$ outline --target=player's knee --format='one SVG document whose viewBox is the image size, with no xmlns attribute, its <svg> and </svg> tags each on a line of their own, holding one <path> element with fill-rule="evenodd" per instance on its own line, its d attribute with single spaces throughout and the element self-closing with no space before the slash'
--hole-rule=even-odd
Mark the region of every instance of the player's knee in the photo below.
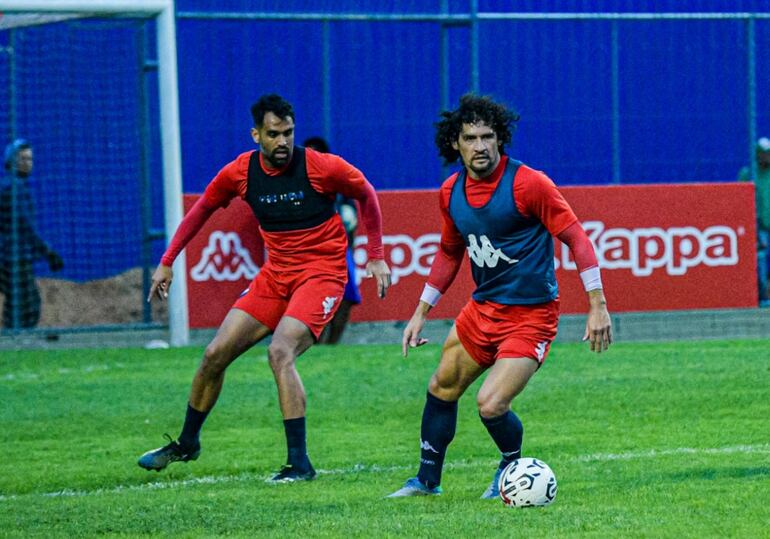
<svg viewBox="0 0 770 539">
<path fill-rule="evenodd" d="M 437 398 L 448 401 L 455 401 L 459 399 L 461 395 L 461 391 L 457 387 L 456 381 L 440 375 L 440 373 L 434 373 L 429 382 L 428 391 Z"/>
<path fill-rule="evenodd" d="M 205 348 L 203 359 L 200 366 L 201 373 L 207 378 L 215 378 L 221 375 L 224 371 L 229 363 L 228 349 L 215 341 L 213 341 Z"/>
<path fill-rule="evenodd" d="M 286 341 L 274 339 L 268 347 L 268 357 L 269 363 L 273 371 L 281 370 L 293 364 L 295 359 L 294 348 Z"/>
<path fill-rule="evenodd" d="M 483 394 L 480 392 L 477 396 L 477 404 L 480 415 L 485 418 L 490 418 L 497 417 L 506 413 L 510 408 L 510 402 L 504 399 L 499 398 L 493 394 Z"/>
</svg>

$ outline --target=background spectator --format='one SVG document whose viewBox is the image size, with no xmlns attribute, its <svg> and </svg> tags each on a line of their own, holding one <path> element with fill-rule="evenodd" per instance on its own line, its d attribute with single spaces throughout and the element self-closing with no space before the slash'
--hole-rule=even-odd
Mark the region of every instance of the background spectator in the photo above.
<svg viewBox="0 0 770 539">
<path fill-rule="evenodd" d="M 60 271 L 63 266 L 62 258 L 43 241 L 35 230 L 34 204 L 28 183 L 33 167 L 33 149 L 25 139 L 18 138 L 6 146 L 4 154 L 4 165 L 6 176 L 0 189 L 0 292 L 4 295 L 3 320 L 3 328 L 28 328 L 36 326 L 40 318 L 41 300 L 34 273 L 34 262 L 44 258 L 52 271 Z"/>
</svg>

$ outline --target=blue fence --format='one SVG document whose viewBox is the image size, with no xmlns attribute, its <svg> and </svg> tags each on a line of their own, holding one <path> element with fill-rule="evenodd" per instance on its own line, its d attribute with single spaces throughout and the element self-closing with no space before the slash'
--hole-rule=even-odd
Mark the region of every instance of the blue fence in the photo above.
<svg viewBox="0 0 770 539">
<path fill-rule="evenodd" d="M 748 160 L 751 117 L 749 106 L 748 23 L 746 19 L 664 20 L 498 20 L 481 18 L 477 23 L 478 91 L 492 95 L 519 110 L 522 119 L 510 150 L 515 156 L 550 174 L 560 184 L 730 181 Z M 207 115 L 203 136 L 182 136 L 186 186 L 199 191 L 221 164 L 250 145 L 248 106 L 261 92 L 278 91 L 297 105 L 298 135 L 327 134 L 334 149 L 361 168 L 378 188 L 434 188 L 444 173 L 433 143 L 433 124 L 441 109 L 455 104 L 460 95 L 473 88 L 472 58 L 473 30 L 471 25 L 433 21 L 346 20 L 342 17 L 328 21 L 261 20 L 207 17 L 205 13 L 179 11 L 180 75 L 186 86 L 181 102 L 183 118 Z M 756 51 L 770 47 L 770 22 L 763 19 L 752 23 Z M 766 95 L 770 87 L 764 56 L 759 54 L 756 67 L 756 96 Z M 770 129 L 770 117 L 760 103 L 754 119 L 761 133 Z M 202 58 L 216 58 L 217 70 L 201 70 Z"/>
<path fill-rule="evenodd" d="M 546 171 L 559 185 L 623 183 L 731 181 L 750 158 L 751 139 L 770 133 L 770 114 L 764 97 L 770 94 L 770 71 L 765 51 L 770 50 L 770 24 L 761 2 L 655 2 L 658 11 L 697 11 L 711 14 L 701 18 L 616 18 L 584 15 L 556 17 L 574 4 L 561 0 L 516 2 L 517 19 L 510 20 L 510 2 L 429 0 L 384 2 L 355 0 L 276 2 L 179 0 L 177 25 L 184 191 L 200 192 L 220 168 L 239 153 L 251 148 L 249 105 L 262 93 L 279 92 L 295 104 L 298 138 L 326 135 L 333 149 L 361 169 L 378 189 L 436 188 L 446 174 L 433 143 L 433 124 L 439 112 L 474 87 L 511 105 L 523 116 L 509 152 L 534 167 Z M 76 281 L 105 277 L 142 264 L 142 211 L 147 211 L 142 189 L 142 117 L 140 68 L 145 40 L 141 22 L 106 20 L 94 24 L 76 21 L 19 29 L 0 33 L 0 96 L 15 109 L 0 111 L 0 132 L 20 134 L 34 141 L 36 154 L 35 189 L 40 231 L 65 257 L 65 277 Z M 152 226 L 162 226 L 156 100 L 150 83 L 149 131 Z M 638 2 L 603 2 L 590 7 L 620 13 L 639 12 Z M 723 10 L 754 12 L 757 18 L 714 16 Z M 155 261 L 163 248 L 160 240 L 153 245 Z M 155 54 L 150 38 L 148 56 Z"/>
</svg>

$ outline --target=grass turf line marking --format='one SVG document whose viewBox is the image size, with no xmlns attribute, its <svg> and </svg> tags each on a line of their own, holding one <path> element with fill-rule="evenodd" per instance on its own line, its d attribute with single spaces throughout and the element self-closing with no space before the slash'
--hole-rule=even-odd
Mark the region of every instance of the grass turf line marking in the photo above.
<svg viewBox="0 0 770 539">
<path fill-rule="evenodd" d="M 0 502 L 12 501 L 18 499 L 34 497 L 45 498 L 70 497 L 81 497 L 106 494 L 119 494 L 125 492 L 162 490 L 201 485 L 209 485 L 255 481 L 266 481 L 269 477 L 262 474 L 246 473 L 233 476 L 207 476 L 182 480 L 152 482 L 135 485 L 120 485 L 109 488 L 99 488 L 92 490 L 78 490 L 66 489 L 54 492 L 0 495 Z M 611 454 L 597 454 L 572 457 L 564 460 L 576 462 L 593 462 L 655 458 L 663 456 L 701 454 L 764 453 L 770 454 L 770 443 L 760 445 L 744 445 L 716 448 L 680 448 Z M 348 468 L 317 471 L 318 475 L 343 475 L 359 473 L 384 473 L 414 470 L 414 465 L 399 465 L 391 466 L 367 465 L 358 463 Z M 444 469 L 464 469 L 497 462 L 491 459 L 477 459 L 446 464 Z"/>
<path fill-rule="evenodd" d="M 747 445 L 718 448 L 680 448 L 656 450 L 656 449 L 640 452 L 633 452 L 617 454 L 606 454 L 584 455 L 573 459 L 578 462 L 604 461 L 627 460 L 646 458 L 655 458 L 664 456 L 688 454 L 716 454 L 739 453 L 770 453 L 770 444 L 763 445 Z"/>
<path fill-rule="evenodd" d="M 125 369 L 126 365 L 120 362 L 108 364 L 94 364 L 81 366 L 73 368 L 65 367 L 61 367 L 53 369 L 48 369 L 43 372 L 36 372 L 32 371 L 8 373 L 0 376 L 0 382 L 10 382 L 21 381 L 38 380 L 42 377 L 54 375 L 62 376 L 82 374 L 82 373 L 89 374 L 89 373 Z"/>
</svg>

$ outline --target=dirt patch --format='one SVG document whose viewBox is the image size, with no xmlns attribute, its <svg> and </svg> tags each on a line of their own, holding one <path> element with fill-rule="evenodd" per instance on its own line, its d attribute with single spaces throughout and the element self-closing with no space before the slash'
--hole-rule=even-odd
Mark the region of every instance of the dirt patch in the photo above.
<svg viewBox="0 0 770 539">
<path fill-rule="evenodd" d="M 138 323 L 143 322 L 143 304 L 145 299 L 142 287 L 142 272 L 140 268 L 136 268 L 112 278 L 79 283 L 55 279 L 38 279 L 42 302 L 42 309 L 39 327 L 64 327 Z M 152 301 L 152 322 L 168 323 L 167 306 L 166 302 Z M 0 295 L 0 309 L 4 300 Z"/>
</svg>

